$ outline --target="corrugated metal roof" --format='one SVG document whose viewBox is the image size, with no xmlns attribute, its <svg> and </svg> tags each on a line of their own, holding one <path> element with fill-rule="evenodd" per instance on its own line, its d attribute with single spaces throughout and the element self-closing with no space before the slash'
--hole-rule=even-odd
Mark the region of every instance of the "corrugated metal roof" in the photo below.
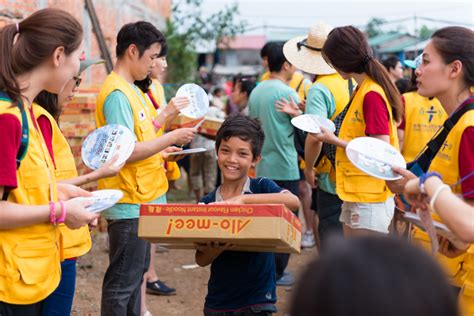
<svg viewBox="0 0 474 316">
<path fill-rule="evenodd" d="M 386 47 L 385 47 L 378 52 L 382 53 L 394 53 L 404 51 L 405 48 L 413 45 L 418 42 L 419 42 L 419 40 L 415 38 L 407 38 L 403 40 L 403 41 L 392 44 L 394 45 L 389 45 Z"/>
<path fill-rule="evenodd" d="M 384 33 L 371 38 L 368 41 L 370 46 L 375 46 L 380 45 L 386 42 L 391 41 L 400 37 L 406 36 L 404 35 L 406 34 L 394 33 Z"/>
</svg>

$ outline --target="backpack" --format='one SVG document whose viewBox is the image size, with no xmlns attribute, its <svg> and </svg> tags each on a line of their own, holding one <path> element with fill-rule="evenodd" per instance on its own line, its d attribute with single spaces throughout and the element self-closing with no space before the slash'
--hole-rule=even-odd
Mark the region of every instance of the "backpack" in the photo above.
<svg viewBox="0 0 474 316">
<path fill-rule="evenodd" d="M 17 171 L 20 166 L 22 160 L 25 156 L 27 151 L 29 140 L 29 126 L 26 112 L 20 100 L 17 105 L 21 113 L 21 120 L 22 132 L 20 144 L 17 154 L 16 159 L 16 167 Z M 0 101 L 12 102 L 11 98 L 10 98 L 6 92 L 0 91 Z M 3 194 L 2 200 L 8 200 L 9 191 L 5 186 Z"/>
</svg>

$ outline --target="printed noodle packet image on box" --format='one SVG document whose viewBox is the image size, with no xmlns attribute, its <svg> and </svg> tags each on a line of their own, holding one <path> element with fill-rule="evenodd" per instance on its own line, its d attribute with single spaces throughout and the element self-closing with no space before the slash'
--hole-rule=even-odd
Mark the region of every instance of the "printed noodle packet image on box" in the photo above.
<svg viewBox="0 0 474 316">
<path fill-rule="evenodd" d="M 235 248 L 231 250 L 245 251 L 299 253 L 301 241 L 301 223 L 297 217 L 282 204 L 262 205 L 215 204 L 211 205 L 179 204 L 142 204 L 140 209 L 139 228 L 139 237 L 152 242 L 165 244 L 170 248 L 193 249 L 196 243 L 205 243 L 209 241 L 214 241 L 233 244 Z"/>
</svg>

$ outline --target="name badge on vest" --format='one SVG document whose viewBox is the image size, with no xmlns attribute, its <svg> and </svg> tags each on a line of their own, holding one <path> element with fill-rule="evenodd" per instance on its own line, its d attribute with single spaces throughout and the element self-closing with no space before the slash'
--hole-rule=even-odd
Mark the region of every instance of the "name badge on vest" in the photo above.
<svg viewBox="0 0 474 316">
<path fill-rule="evenodd" d="M 141 110 L 138 114 L 139 120 L 141 121 L 145 120 L 146 116 L 144 110 Z"/>
</svg>

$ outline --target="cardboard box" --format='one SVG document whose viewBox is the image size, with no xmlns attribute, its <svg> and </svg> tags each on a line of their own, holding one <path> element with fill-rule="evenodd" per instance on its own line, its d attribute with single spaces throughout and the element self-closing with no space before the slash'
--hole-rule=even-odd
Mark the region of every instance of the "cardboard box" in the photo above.
<svg viewBox="0 0 474 316">
<path fill-rule="evenodd" d="M 219 119 L 215 118 L 205 117 L 204 121 L 205 120 L 198 130 L 199 133 L 204 135 L 211 136 L 216 136 L 218 130 L 221 126 L 224 120 L 225 119 Z M 203 118 L 195 119 L 184 116 L 180 114 L 171 123 L 169 128 L 172 130 L 185 127 L 192 127 L 198 124 Z"/>
<path fill-rule="evenodd" d="M 143 204 L 140 209 L 139 230 L 139 237 L 155 243 L 162 243 L 171 248 L 194 249 L 196 243 L 204 243 L 208 241 L 216 241 L 235 245 L 235 250 L 294 253 L 300 253 L 301 235 L 301 223 L 297 217 L 283 205 L 238 205 L 226 204 L 206 205 L 184 204 Z"/>
</svg>

